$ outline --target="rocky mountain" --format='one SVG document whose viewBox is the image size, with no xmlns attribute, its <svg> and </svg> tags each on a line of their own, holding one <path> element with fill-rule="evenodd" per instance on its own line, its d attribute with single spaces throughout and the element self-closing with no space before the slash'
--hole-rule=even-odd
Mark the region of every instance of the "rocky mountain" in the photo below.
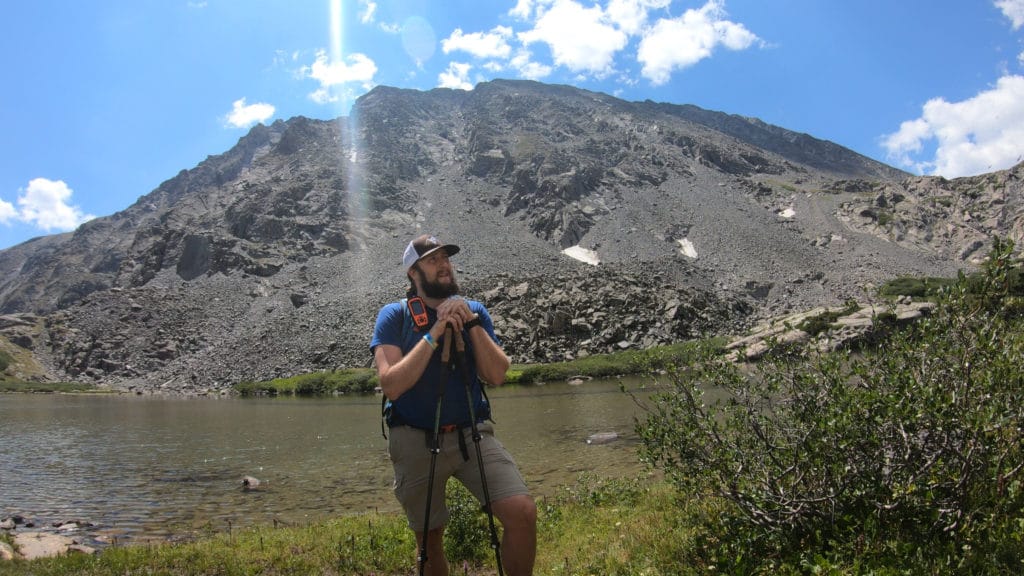
<svg viewBox="0 0 1024 576">
<path fill-rule="evenodd" d="M 39 238 L 0 252 L 0 347 L 27 361 L 8 369 L 15 377 L 90 381 L 119 389 L 190 394 L 220 393 L 236 382 L 369 363 L 368 340 L 378 306 L 403 295 L 406 284 L 400 263 L 405 243 L 425 231 L 464 248 L 454 260 L 466 295 L 487 303 L 514 362 L 533 362 L 664 343 L 706 334 L 736 333 L 760 320 L 815 306 L 871 297 L 873 286 L 899 275 L 951 275 L 983 258 L 994 234 L 1020 241 L 1024 231 L 1022 168 L 955 180 L 911 176 L 837 145 L 755 120 L 685 105 L 626 101 L 576 88 L 523 81 L 491 81 L 468 91 L 437 89 L 425 92 L 378 87 L 357 100 L 349 116 L 327 121 L 298 117 L 254 128 L 230 150 L 179 173 L 120 213 L 88 222 L 73 233 Z"/>
</svg>

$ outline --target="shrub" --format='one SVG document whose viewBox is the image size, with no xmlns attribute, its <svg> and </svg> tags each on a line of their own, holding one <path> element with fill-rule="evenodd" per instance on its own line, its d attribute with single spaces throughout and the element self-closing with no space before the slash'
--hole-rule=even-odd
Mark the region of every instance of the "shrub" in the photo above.
<svg viewBox="0 0 1024 576">
<path fill-rule="evenodd" d="M 672 390 L 656 397 L 645 422 L 638 423 L 642 457 L 664 468 L 675 484 L 687 494 L 710 491 L 730 504 L 721 525 L 731 531 L 731 543 L 742 542 L 748 561 L 763 554 L 806 555 L 808 550 L 850 558 L 864 566 L 873 564 L 931 566 L 927 571 L 987 572 L 1018 571 L 1024 559 L 1024 471 L 1024 324 L 1010 283 L 1012 245 L 996 242 L 987 268 L 973 281 L 961 275 L 954 287 L 941 294 L 934 314 L 858 355 L 843 353 L 771 358 L 747 374 L 710 349 L 687 371 L 671 369 Z M 810 558 L 817 567 L 828 563 L 827 559 Z"/>
<path fill-rule="evenodd" d="M 479 502 L 459 481 L 448 481 L 446 488 L 446 502 L 450 515 L 446 526 L 444 543 L 446 558 L 453 563 L 467 562 L 471 565 L 476 566 L 484 564 L 492 554 L 489 521 Z"/>
<path fill-rule="evenodd" d="M 833 323 L 835 323 L 838 319 L 851 314 L 859 310 L 861 306 L 855 301 L 849 301 L 842 310 L 826 312 L 816 316 L 806 319 L 797 328 L 812 336 L 815 336 L 830 329 Z"/>
</svg>

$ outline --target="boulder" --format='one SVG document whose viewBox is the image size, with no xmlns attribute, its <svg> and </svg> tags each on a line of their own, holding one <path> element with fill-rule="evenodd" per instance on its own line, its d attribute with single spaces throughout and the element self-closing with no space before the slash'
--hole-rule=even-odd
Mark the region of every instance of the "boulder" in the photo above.
<svg viewBox="0 0 1024 576">
<path fill-rule="evenodd" d="M 30 560 L 61 555 L 66 553 L 70 547 L 77 544 L 71 537 L 43 532 L 25 532 L 14 535 L 14 542 L 20 557 Z"/>
</svg>

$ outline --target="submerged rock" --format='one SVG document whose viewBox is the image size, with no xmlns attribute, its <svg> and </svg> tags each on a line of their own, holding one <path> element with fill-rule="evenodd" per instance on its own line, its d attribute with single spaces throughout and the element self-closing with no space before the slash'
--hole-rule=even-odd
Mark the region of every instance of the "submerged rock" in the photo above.
<svg viewBox="0 0 1024 576">
<path fill-rule="evenodd" d="M 618 434 L 615 432 L 603 432 L 590 435 L 586 440 L 586 444 L 606 444 L 614 441 L 618 439 Z"/>
</svg>

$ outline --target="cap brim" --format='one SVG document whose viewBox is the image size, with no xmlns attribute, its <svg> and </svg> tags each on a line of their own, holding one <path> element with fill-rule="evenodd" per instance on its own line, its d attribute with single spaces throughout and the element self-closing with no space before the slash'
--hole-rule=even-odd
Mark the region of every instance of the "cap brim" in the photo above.
<svg viewBox="0 0 1024 576">
<path fill-rule="evenodd" d="M 417 262 L 422 259 L 440 250 L 445 250 L 448 256 L 452 256 L 458 253 L 461 249 L 456 245 L 448 244 L 435 247 L 422 254 L 417 258 Z"/>
<path fill-rule="evenodd" d="M 452 256 L 458 253 L 461 249 L 456 245 L 449 244 L 437 246 L 420 255 L 413 261 L 405 266 L 406 270 L 409 269 L 421 260 L 438 251 L 439 250 L 444 250 L 448 256 Z"/>
</svg>

